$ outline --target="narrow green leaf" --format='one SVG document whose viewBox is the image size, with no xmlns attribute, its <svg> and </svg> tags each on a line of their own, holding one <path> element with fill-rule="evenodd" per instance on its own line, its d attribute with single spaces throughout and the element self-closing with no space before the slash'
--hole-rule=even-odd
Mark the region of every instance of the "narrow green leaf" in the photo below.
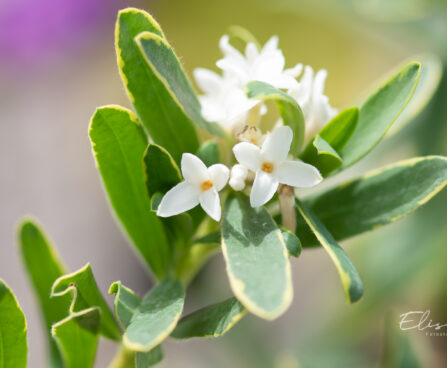
<svg viewBox="0 0 447 368">
<path fill-rule="evenodd" d="M 363 286 L 357 271 L 347 255 L 341 247 L 336 242 L 332 236 L 317 216 L 308 208 L 297 200 L 296 202 L 299 212 L 322 246 L 323 246 L 330 256 L 335 265 L 340 276 L 347 300 L 351 303 L 355 302 L 360 299 L 363 294 Z"/>
<path fill-rule="evenodd" d="M 73 273 L 62 276 L 55 281 L 52 287 L 51 296 L 56 297 L 71 294 L 73 298 L 70 308 L 71 313 L 82 311 L 87 308 L 98 307 L 101 314 L 100 333 L 105 337 L 116 340 L 120 340 L 121 336 L 121 332 L 96 283 L 90 264 L 87 263 L 84 267 Z"/>
<path fill-rule="evenodd" d="M 282 234 L 267 211 L 262 207 L 252 208 L 246 196 L 240 195 L 227 201 L 223 217 L 222 234 L 222 249 L 232 290 L 234 294 L 250 312 L 262 318 L 269 319 L 274 319 L 281 315 L 289 306 L 293 297 L 290 266 L 286 246 Z"/>
<path fill-rule="evenodd" d="M 342 159 L 330 144 L 326 141 L 319 135 L 317 135 L 306 148 L 301 157 L 303 161 L 312 165 L 316 167 L 324 177 L 328 176 L 330 173 L 338 168 L 342 165 Z"/>
<path fill-rule="evenodd" d="M 158 345 L 150 351 L 145 353 L 141 352 L 139 352 L 135 353 L 135 367 L 138 368 L 147 368 L 155 365 L 162 361 L 164 356 L 163 351 L 160 345 Z"/>
<path fill-rule="evenodd" d="M 159 278 L 163 278 L 167 273 L 171 260 L 170 248 L 160 220 L 151 210 L 150 200 L 147 194 L 142 164 L 143 156 L 147 146 L 147 139 L 137 118 L 132 112 L 118 106 L 106 106 L 97 109 L 91 121 L 89 133 L 96 162 L 111 204 L 118 218 L 132 241 L 154 273 Z"/>
<path fill-rule="evenodd" d="M 359 109 L 356 107 L 351 107 L 342 111 L 333 118 L 329 123 L 324 126 L 318 134 L 322 138 L 337 152 L 340 152 L 349 140 L 354 132 L 357 126 L 359 117 Z"/>
<path fill-rule="evenodd" d="M 194 241 L 195 243 L 208 244 L 220 244 L 221 240 L 221 232 L 219 231 L 215 231 L 197 239 Z"/>
<path fill-rule="evenodd" d="M 208 167 L 214 164 L 220 163 L 220 155 L 218 146 L 216 142 L 212 141 L 205 141 L 200 147 L 196 154 L 205 164 Z"/>
<path fill-rule="evenodd" d="M 281 232 L 285 242 L 289 255 L 293 256 L 293 257 L 297 258 L 301 255 L 302 247 L 301 242 L 297 235 L 292 232 L 284 227 L 280 227 Z"/>
<path fill-rule="evenodd" d="M 184 71 L 180 62 L 169 43 L 161 36 L 149 31 L 140 33 L 135 37 L 135 41 L 146 61 L 150 69 L 167 90 L 171 97 L 188 117 L 208 133 L 222 137 L 226 137 L 222 129 L 215 123 L 206 122 L 201 114 L 201 105 Z M 182 137 L 184 132 L 179 132 Z"/>
<path fill-rule="evenodd" d="M 26 368 L 27 364 L 27 354 L 28 350 L 27 341 L 27 326 L 24 314 L 13 292 L 4 281 L 0 279 L 0 368 L 7 368 L 11 367 L 18 368 Z"/>
<path fill-rule="evenodd" d="M 182 177 L 179 169 L 169 152 L 162 147 L 154 144 L 149 144 L 144 154 L 143 165 L 144 169 L 146 186 L 149 196 L 153 196 L 156 192 L 165 193 L 181 181 Z"/>
<path fill-rule="evenodd" d="M 228 28 L 228 32 L 229 36 L 240 42 L 241 44 L 245 49 L 246 44 L 251 43 L 255 44 L 259 50 L 263 47 L 261 45 L 256 38 L 250 31 L 243 27 L 238 25 L 233 25 Z"/>
<path fill-rule="evenodd" d="M 291 146 L 290 153 L 296 156 L 299 154 L 304 140 L 305 125 L 304 121 L 304 117 L 300 107 L 296 101 L 287 94 L 266 83 L 259 81 L 251 81 L 244 87 L 248 98 L 264 100 L 274 100 L 277 106 L 284 124 L 290 126 L 293 131 L 293 140 Z"/>
<path fill-rule="evenodd" d="M 63 363 L 61 355 L 57 346 L 51 335 L 51 325 L 67 316 L 68 311 L 71 301 L 69 296 L 58 298 L 50 298 L 51 288 L 55 280 L 66 273 L 65 267 L 60 259 L 56 249 L 40 227 L 34 220 L 26 219 L 21 222 L 18 229 L 19 241 L 19 248 L 32 285 L 36 294 L 45 323 L 46 330 L 48 338 L 49 362 L 49 367 L 61 367 Z"/>
<path fill-rule="evenodd" d="M 99 308 L 93 307 L 72 314 L 66 318 L 53 325 L 52 334 L 61 351 L 64 360 L 66 368 L 89 368 L 94 366 L 94 364 L 99 337 L 98 332 L 100 327 L 101 313 Z"/>
<path fill-rule="evenodd" d="M 182 311 L 185 297 L 183 287 L 180 282 L 174 279 L 166 279 L 151 290 L 138 307 L 131 320 L 123 337 L 123 342 L 126 347 L 134 351 L 147 352 L 151 350 L 162 342 L 172 331 L 175 327 Z"/>
<path fill-rule="evenodd" d="M 387 133 L 387 136 L 391 136 L 397 133 L 412 121 L 428 104 L 431 100 L 439 86 L 443 75 L 443 67 L 442 60 L 436 54 L 424 54 L 413 57 L 413 59 L 421 63 L 421 73 L 420 78 L 413 96 L 407 107 L 405 109 L 399 116 Z"/>
<path fill-rule="evenodd" d="M 418 82 L 421 68 L 420 64 L 414 62 L 408 64 L 370 97 L 360 108 L 358 125 L 352 136 L 346 144 L 340 153 L 343 160 L 342 170 L 347 168 L 362 158 L 372 149 L 376 146 L 411 99 Z"/>
<path fill-rule="evenodd" d="M 196 311 L 182 318 L 175 329 L 172 333 L 171 336 L 178 339 L 183 339 L 195 337 L 218 337 L 223 335 L 233 327 L 245 314 L 246 310 L 238 300 L 233 297 L 222 302 L 211 305 Z"/>
<path fill-rule="evenodd" d="M 141 302 L 141 299 L 131 290 L 125 286 L 120 283 L 122 282 L 118 281 L 112 284 L 109 289 L 109 294 L 117 295 L 114 300 L 114 305 L 115 315 L 124 330 L 129 324 L 133 315 L 137 309 Z"/>
<path fill-rule="evenodd" d="M 146 62 L 135 41 L 135 37 L 142 32 L 146 31 L 164 38 L 161 28 L 157 22 L 147 13 L 141 10 L 133 8 L 122 9 L 118 14 L 115 31 L 115 45 L 120 73 L 129 96 L 145 128 L 151 137 L 154 143 L 163 145 L 171 154 L 178 163 L 183 152 L 195 152 L 198 147 L 198 137 L 192 122 L 179 103 L 177 98 L 165 83 Z"/>
<path fill-rule="evenodd" d="M 440 156 L 426 156 L 402 161 L 368 173 L 361 177 L 309 197 L 304 200 L 305 204 L 315 213 L 335 239 L 339 241 L 358 234 L 375 229 L 399 219 L 423 205 L 447 185 L 447 158 Z M 306 228 L 304 222 L 298 222 L 297 231 L 304 246 L 311 246 L 316 244 L 315 238 Z"/>
</svg>

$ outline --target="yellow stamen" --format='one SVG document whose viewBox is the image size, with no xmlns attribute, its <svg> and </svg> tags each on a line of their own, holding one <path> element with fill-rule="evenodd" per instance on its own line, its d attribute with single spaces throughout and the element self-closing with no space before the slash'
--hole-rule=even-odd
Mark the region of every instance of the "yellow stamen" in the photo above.
<svg viewBox="0 0 447 368">
<path fill-rule="evenodd" d="M 261 169 L 263 171 L 267 173 L 271 173 L 273 170 L 273 165 L 270 163 L 266 162 L 262 164 Z"/>
<path fill-rule="evenodd" d="M 213 182 L 209 180 L 202 182 L 201 186 L 201 190 L 204 191 L 206 191 L 213 187 Z"/>
</svg>

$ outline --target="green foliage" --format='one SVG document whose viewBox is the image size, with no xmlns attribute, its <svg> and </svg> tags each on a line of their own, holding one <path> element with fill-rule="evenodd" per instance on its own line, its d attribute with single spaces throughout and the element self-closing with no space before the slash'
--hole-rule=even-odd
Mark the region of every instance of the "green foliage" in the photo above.
<svg viewBox="0 0 447 368">
<path fill-rule="evenodd" d="M 291 273 L 287 250 L 282 234 L 267 211 L 262 207 L 252 208 L 246 196 L 240 195 L 227 201 L 223 216 L 222 233 L 222 250 L 226 263 L 228 276 L 233 293 L 250 312 L 262 318 L 269 319 L 275 319 L 285 311 L 291 303 L 293 291 L 291 281 Z"/>
<path fill-rule="evenodd" d="M 399 219 L 427 202 L 447 185 L 447 158 L 439 156 L 428 156 L 401 161 L 395 164 L 370 172 L 359 178 L 311 196 L 305 199 L 304 203 L 311 209 L 337 241 L 368 231 L 375 229 Z M 304 246 L 311 246 L 316 244 L 316 239 L 308 230 L 303 221 L 298 222 L 297 232 Z"/>
<path fill-rule="evenodd" d="M 147 191 L 150 197 L 156 193 L 165 193 L 181 181 L 182 177 L 179 169 L 169 152 L 159 145 L 149 144 L 144 154 L 144 167 L 145 179 Z"/>
<path fill-rule="evenodd" d="M 330 173 L 342 165 L 342 159 L 332 146 L 325 140 L 319 135 L 318 135 L 313 138 L 311 142 L 306 148 L 301 157 L 302 160 L 314 166 L 319 169 L 320 173 L 325 177 Z"/>
<path fill-rule="evenodd" d="M 63 276 L 57 279 L 52 286 L 51 295 L 53 297 L 63 296 L 70 293 L 73 298 L 70 307 L 70 314 L 82 311 L 88 308 L 99 308 L 101 319 L 99 328 L 99 332 L 104 336 L 110 339 L 121 340 L 121 332 L 98 287 L 89 264 L 86 264 L 84 267 L 75 272 Z"/>
<path fill-rule="evenodd" d="M 172 333 L 171 336 L 178 339 L 183 339 L 195 337 L 218 337 L 223 335 L 231 329 L 245 314 L 246 310 L 238 300 L 233 297 L 222 302 L 211 305 L 196 311 L 182 318 L 175 329 Z"/>
<path fill-rule="evenodd" d="M 292 232 L 289 230 L 281 226 L 280 229 L 287 249 L 289 254 L 290 255 L 297 258 L 301 255 L 302 248 L 301 242 L 297 235 Z"/>
<path fill-rule="evenodd" d="M 64 319 L 53 325 L 52 334 L 60 349 L 66 368 L 76 368 L 83 367 L 88 368 L 93 367 L 99 338 L 98 334 L 100 326 L 101 314 L 100 309 L 96 307 L 92 307 L 78 312 L 74 312 Z"/>
<path fill-rule="evenodd" d="M 30 219 L 24 219 L 20 225 L 18 233 L 19 237 L 19 248 L 31 282 L 39 302 L 40 306 L 40 310 L 44 317 L 46 330 L 48 336 L 49 356 L 49 367 L 61 367 L 63 363 L 59 350 L 51 335 L 51 327 L 54 323 L 59 321 L 66 317 L 70 305 L 71 299 L 69 295 L 59 298 L 50 298 L 51 288 L 55 280 L 66 273 L 65 267 L 60 259 L 56 249 L 40 227 L 36 222 Z"/>
<path fill-rule="evenodd" d="M 360 108 L 358 125 L 352 136 L 346 144 L 341 152 L 341 156 L 343 160 L 342 170 L 352 165 L 365 156 L 369 151 L 375 147 L 411 99 L 419 79 L 420 71 L 420 63 L 409 63 L 371 96 Z"/>
<path fill-rule="evenodd" d="M 18 368 L 25 368 L 27 365 L 27 354 L 28 350 L 27 343 L 27 326 L 24 314 L 13 292 L 4 281 L 0 279 L 0 368 L 7 368 L 11 367 Z"/>
<path fill-rule="evenodd" d="M 320 243 L 325 249 L 330 256 L 340 276 L 347 300 L 351 303 L 355 302 L 360 299 L 363 294 L 363 286 L 357 271 L 347 255 L 341 247 L 337 243 L 317 216 L 308 208 L 297 200 L 297 206 L 300 213 L 303 218 Z"/>
<path fill-rule="evenodd" d="M 258 81 L 251 81 L 245 87 L 246 93 L 249 98 L 262 100 L 264 101 L 273 100 L 276 104 L 280 113 L 284 125 L 288 125 L 293 131 L 293 140 L 291 145 L 290 152 L 292 155 L 297 156 L 300 152 L 304 139 L 305 126 L 304 117 L 300 107 L 294 99 L 285 93 L 264 82 Z"/>
<path fill-rule="evenodd" d="M 169 93 L 171 97 L 191 120 L 198 124 L 201 128 L 214 135 L 225 137 L 223 132 L 219 125 L 205 121 L 201 115 L 201 106 L 197 97 L 179 61 L 172 48 L 168 43 L 163 36 L 150 31 L 140 33 L 135 37 L 135 41 L 139 48 L 153 74 L 163 85 Z M 183 137 L 183 132 L 178 133 Z"/>
<path fill-rule="evenodd" d="M 159 77 L 146 61 L 135 41 L 135 37 L 144 31 L 164 38 L 162 30 L 156 21 L 147 13 L 141 10 L 133 8 L 127 8 L 119 12 L 115 30 L 115 45 L 120 73 L 129 96 L 146 130 L 154 142 L 163 146 L 171 153 L 175 160 L 179 163 L 182 152 L 195 152 L 198 147 L 198 138 L 192 122 L 183 109 L 165 81 L 160 79 Z"/>
<path fill-rule="evenodd" d="M 180 282 L 174 279 L 167 279 L 155 286 L 141 302 L 135 310 L 123 336 L 123 342 L 126 347 L 131 350 L 141 352 L 148 352 L 161 343 L 172 331 L 175 327 L 183 309 L 184 297 L 184 290 Z"/>
<path fill-rule="evenodd" d="M 107 106 L 97 109 L 91 121 L 89 133 L 96 162 L 111 204 L 117 216 L 130 238 L 156 276 L 161 279 L 165 276 L 169 267 L 171 260 L 170 248 L 161 222 L 151 210 L 151 205 L 146 191 L 146 187 L 142 165 L 143 156 L 147 146 L 147 139 L 137 118 L 131 111 L 115 106 Z"/>
<path fill-rule="evenodd" d="M 199 149 L 196 154 L 204 163 L 207 167 L 208 167 L 214 164 L 220 163 L 220 154 L 218 146 L 216 142 L 214 141 L 205 141 L 199 148 Z"/>
</svg>

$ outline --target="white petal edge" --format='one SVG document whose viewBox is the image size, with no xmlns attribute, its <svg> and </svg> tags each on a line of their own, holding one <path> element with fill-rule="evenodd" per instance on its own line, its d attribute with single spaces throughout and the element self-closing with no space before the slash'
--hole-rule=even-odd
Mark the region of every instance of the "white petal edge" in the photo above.
<svg viewBox="0 0 447 368">
<path fill-rule="evenodd" d="M 181 168 L 182 174 L 185 180 L 185 181 L 196 184 L 204 181 L 209 180 L 209 176 L 207 168 L 205 164 L 196 156 L 190 153 L 183 153 L 181 161 Z"/>
<path fill-rule="evenodd" d="M 220 221 L 221 215 L 221 210 L 220 199 L 218 194 L 216 190 L 211 189 L 201 193 L 199 197 L 200 204 L 205 212 L 213 219 L 216 221 Z"/>
<path fill-rule="evenodd" d="M 218 191 L 222 190 L 227 183 L 229 178 L 230 172 L 230 171 L 228 167 L 222 164 L 214 164 L 208 168 L 208 172 L 210 179 L 213 183 L 214 188 Z"/>
<path fill-rule="evenodd" d="M 263 160 L 274 163 L 283 161 L 287 158 L 290 148 L 293 137 L 293 132 L 291 128 L 287 126 L 281 126 L 276 128 L 270 133 L 266 137 L 265 141 L 262 145 L 261 154 Z"/>
<path fill-rule="evenodd" d="M 300 161 L 296 161 L 286 160 L 279 165 L 275 169 L 274 174 L 281 183 L 295 187 L 299 187 L 306 188 L 312 187 L 320 183 L 323 179 L 320 173 L 317 168 L 309 164 Z"/>
<path fill-rule="evenodd" d="M 258 207 L 263 205 L 269 201 L 274 195 L 278 187 L 279 183 L 276 177 L 263 171 L 258 170 L 251 190 L 250 197 L 250 203 L 253 208 Z"/>
<path fill-rule="evenodd" d="M 161 217 L 168 217 L 176 215 L 189 210 L 195 207 L 199 203 L 199 199 L 200 189 L 196 186 L 190 183 L 186 182 L 181 182 L 174 187 L 165 194 L 160 203 L 157 211 L 157 215 Z"/>
<path fill-rule="evenodd" d="M 253 171 L 257 171 L 261 166 L 262 162 L 261 161 L 261 149 L 257 146 L 251 143 L 246 142 L 242 142 L 237 144 L 233 147 L 233 152 L 237 160 L 240 164 Z"/>
</svg>

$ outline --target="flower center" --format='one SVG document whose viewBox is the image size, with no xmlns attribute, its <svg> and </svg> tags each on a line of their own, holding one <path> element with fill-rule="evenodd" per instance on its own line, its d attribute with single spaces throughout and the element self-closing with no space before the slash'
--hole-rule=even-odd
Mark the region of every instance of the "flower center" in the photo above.
<svg viewBox="0 0 447 368">
<path fill-rule="evenodd" d="M 263 171 L 267 173 L 271 173 L 273 170 L 273 165 L 270 163 L 266 162 L 262 164 L 261 169 Z"/>
<path fill-rule="evenodd" d="M 209 180 L 202 182 L 201 186 L 201 190 L 204 191 L 206 191 L 213 187 L 213 182 Z"/>
</svg>

